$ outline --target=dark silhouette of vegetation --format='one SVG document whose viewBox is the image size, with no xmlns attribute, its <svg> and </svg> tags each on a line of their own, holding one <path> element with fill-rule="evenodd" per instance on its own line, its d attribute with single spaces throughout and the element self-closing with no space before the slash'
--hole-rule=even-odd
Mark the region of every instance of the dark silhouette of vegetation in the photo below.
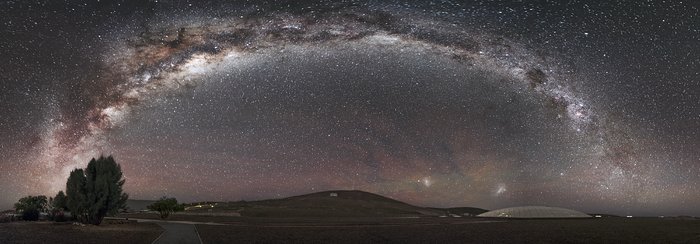
<svg viewBox="0 0 700 244">
<path fill-rule="evenodd" d="M 83 169 L 74 169 L 70 174 L 66 184 L 67 204 L 68 209 L 70 209 L 73 219 L 82 222 L 86 222 L 87 217 L 86 214 L 86 197 L 85 192 L 86 186 L 86 180 L 85 175 Z"/>
<path fill-rule="evenodd" d="M 55 197 L 51 198 L 49 198 L 49 205 L 50 209 L 49 218 L 52 220 L 59 222 L 63 222 L 67 220 L 65 216 L 65 211 L 67 211 L 68 210 L 67 205 L 67 197 L 64 193 L 63 191 L 59 191 L 59 192 Z"/>
<path fill-rule="evenodd" d="M 11 222 L 16 221 L 17 219 L 17 217 L 15 215 L 16 211 L 14 210 L 7 210 L 3 211 L 0 211 L 0 223 Z"/>
<path fill-rule="evenodd" d="M 63 191 L 59 191 L 57 195 L 53 198 L 49 198 L 49 204 L 52 209 L 59 209 L 65 211 L 69 210 L 67 207 L 67 198 L 64 192 Z"/>
<path fill-rule="evenodd" d="M 178 203 L 176 199 L 177 198 L 167 198 L 166 196 L 162 196 L 159 200 L 152 204 L 147 206 L 148 209 L 159 212 L 161 219 L 163 219 L 167 218 L 170 214 L 181 211 L 184 211 L 184 205 Z"/>
<path fill-rule="evenodd" d="M 88 164 L 86 169 L 76 169 L 72 171 L 66 184 L 67 202 L 67 208 L 71 210 L 72 216 L 77 220 L 84 223 L 99 225 L 107 214 L 115 214 L 120 208 L 124 208 L 128 195 L 121 190 L 125 182 L 122 178 L 121 167 L 117 164 L 112 156 L 106 157 L 101 156 L 100 158 L 91 160 Z"/>
<path fill-rule="evenodd" d="M 17 212 L 21 212 L 23 220 L 30 221 L 35 221 L 39 219 L 41 212 L 45 211 L 48 205 L 46 196 L 28 196 L 20 199 L 15 205 L 15 209 Z"/>
</svg>

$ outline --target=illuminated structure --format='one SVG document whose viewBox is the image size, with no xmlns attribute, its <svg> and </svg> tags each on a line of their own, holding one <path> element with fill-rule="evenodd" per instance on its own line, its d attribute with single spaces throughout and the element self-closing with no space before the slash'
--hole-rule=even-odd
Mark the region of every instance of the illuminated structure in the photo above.
<svg viewBox="0 0 700 244">
<path fill-rule="evenodd" d="M 574 210 L 562 208 L 541 206 L 524 206 L 518 207 L 505 208 L 491 211 L 483 213 L 476 217 L 508 218 L 591 218 L 591 216 L 587 214 Z"/>
</svg>

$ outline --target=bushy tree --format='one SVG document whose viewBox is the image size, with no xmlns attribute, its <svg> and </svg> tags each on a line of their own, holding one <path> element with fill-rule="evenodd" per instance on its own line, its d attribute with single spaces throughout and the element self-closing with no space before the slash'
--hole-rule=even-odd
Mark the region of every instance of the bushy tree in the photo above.
<svg viewBox="0 0 700 244">
<path fill-rule="evenodd" d="M 77 169 L 72 172 L 67 183 L 67 191 L 68 207 L 73 215 L 81 222 L 99 225 L 107 214 L 115 214 L 120 208 L 124 208 L 128 195 L 124 193 L 122 188 L 125 182 L 122 178 L 121 166 L 117 164 L 112 156 L 106 157 L 101 156 L 97 159 L 92 159 L 88 164 L 86 170 Z"/>
<path fill-rule="evenodd" d="M 161 219 L 163 219 L 167 218 L 170 214 L 184 210 L 184 205 L 178 203 L 176 199 L 177 198 L 168 198 L 164 196 L 159 199 L 159 200 L 152 204 L 146 207 L 150 210 L 159 212 Z"/>
<path fill-rule="evenodd" d="M 49 200 L 50 207 L 53 209 L 66 210 L 68 210 L 67 203 L 67 198 L 64 192 L 63 191 L 59 191 L 57 195 Z"/>
<path fill-rule="evenodd" d="M 125 181 L 122 177 L 121 167 L 117 164 L 112 156 L 106 158 L 101 156 L 98 160 L 92 159 L 88 165 L 85 171 L 87 181 L 86 188 L 86 193 L 88 204 L 88 215 L 92 224 L 99 225 L 104 217 L 108 214 L 116 214 L 120 208 L 124 208 L 128 195 L 122 192 Z"/>
<path fill-rule="evenodd" d="M 86 184 L 86 178 L 83 169 L 74 169 L 70 174 L 66 184 L 66 203 L 67 207 L 71 212 L 72 217 L 76 220 L 82 222 L 86 222 L 87 217 Z"/>
<path fill-rule="evenodd" d="M 57 221 L 58 222 L 62 222 L 66 220 L 64 212 L 68 209 L 67 206 L 67 198 L 63 191 L 59 191 L 59 193 L 54 197 L 49 199 L 50 216 L 51 220 Z"/>
<path fill-rule="evenodd" d="M 46 196 L 40 195 L 42 196 L 29 196 L 21 198 L 15 205 L 15 210 L 22 213 L 22 219 L 29 221 L 35 221 L 39 219 L 40 214 L 46 210 L 48 204 Z"/>
</svg>

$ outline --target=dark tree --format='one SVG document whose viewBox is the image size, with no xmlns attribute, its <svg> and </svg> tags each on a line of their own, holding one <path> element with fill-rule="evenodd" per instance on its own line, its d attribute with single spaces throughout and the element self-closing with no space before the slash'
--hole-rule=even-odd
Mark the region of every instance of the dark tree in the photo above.
<svg viewBox="0 0 700 244">
<path fill-rule="evenodd" d="M 67 198 L 64 192 L 63 191 L 59 191 L 57 195 L 53 198 L 52 199 L 51 197 L 49 202 L 52 209 L 66 211 L 70 209 L 67 206 Z"/>
<path fill-rule="evenodd" d="M 101 156 L 98 160 L 93 159 L 89 162 L 85 171 L 86 179 L 86 195 L 87 197 L 89 222 L 98 226 L 107 214 L 115 214 L 120 208 L 124 208 L 128 195 L 124 193 L 122 188 L 125 182 L 122 178 L 122 171 L 120 165 L 117 164 L 112 156 L 106 158 Z"/>
<path fill-rule="evenodd" d="M 146 207 L 150 210 L 159 212 L 161 218 L 163 219 L 167 218 L 170 214 L 184 210 L 184 206 L 182 204 L 178 204 L 176 198 L 168 198 L 164 196 L 159 199 L 159 200 L 152 204 Z"/>
<path fill-rule="evenodd" d="M 76 169 L 71 172 L 66 184 L 66 203 L 67 207 L 70 211 L 73 218 L 78 221 L 82 222 L 86 222 L 87 216 L 87 206 L 86 195 L 86 178 L 83 169 Z"/>
<path fill-rule="evenodd" d="M 67 183 L 68 207 L 81 222 L 99 225 L 107 214 L 115 214 L 120 208 L 124 208 L 128 195 L 122 190 L 125 181 L 122 177 L 121 167 L 117 164 L 112 156 L 106 157 L 101 156 L 100 158 L 91 160 L 85 170 L 77 169 L 72 172 Z"/>
<path fill-rule="evenodd" d="M 21 212 L 23 220 L 31 221 L 35 221 L 39 219 L 40 214 L 46 210 L 48 204 L 46 196 L 28 196 L 22 198 L 15 204 L 15 208 L 17 212 Z"/>
<path fill-rule="evenodd" d="M 66 221 L 64 210 L 65 212 L 68 208 L 67 207 L 67 198 L 63 191 L 59 191 L 59 193 L 54 197 L 49 199 L 50 215 L 49 215 L 51 219 L 55 221 L 60 222 Z"/>
</svg>

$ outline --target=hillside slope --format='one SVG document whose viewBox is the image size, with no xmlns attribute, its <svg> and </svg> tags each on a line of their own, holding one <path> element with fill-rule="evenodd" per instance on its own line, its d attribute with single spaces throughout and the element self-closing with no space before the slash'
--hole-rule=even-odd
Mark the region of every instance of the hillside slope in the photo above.
<svg viewBox="0 0 700 244">
<path fill-rule="evenodd" d="M 217 203 L 211 206 L 204 206 L 200 208 L 188 208 L 188 212 L 225 212 L 236 211 L 243 216 L 254 217 L 378 217 L 438 216 L 445 214 L 443 210 L 419 207 L 379 195 L 361 191 L 344 191 L 326 191 L 279 199 L 255 201 L 246 202 L 246 201 L 222 203 Z"/>
</svg>

